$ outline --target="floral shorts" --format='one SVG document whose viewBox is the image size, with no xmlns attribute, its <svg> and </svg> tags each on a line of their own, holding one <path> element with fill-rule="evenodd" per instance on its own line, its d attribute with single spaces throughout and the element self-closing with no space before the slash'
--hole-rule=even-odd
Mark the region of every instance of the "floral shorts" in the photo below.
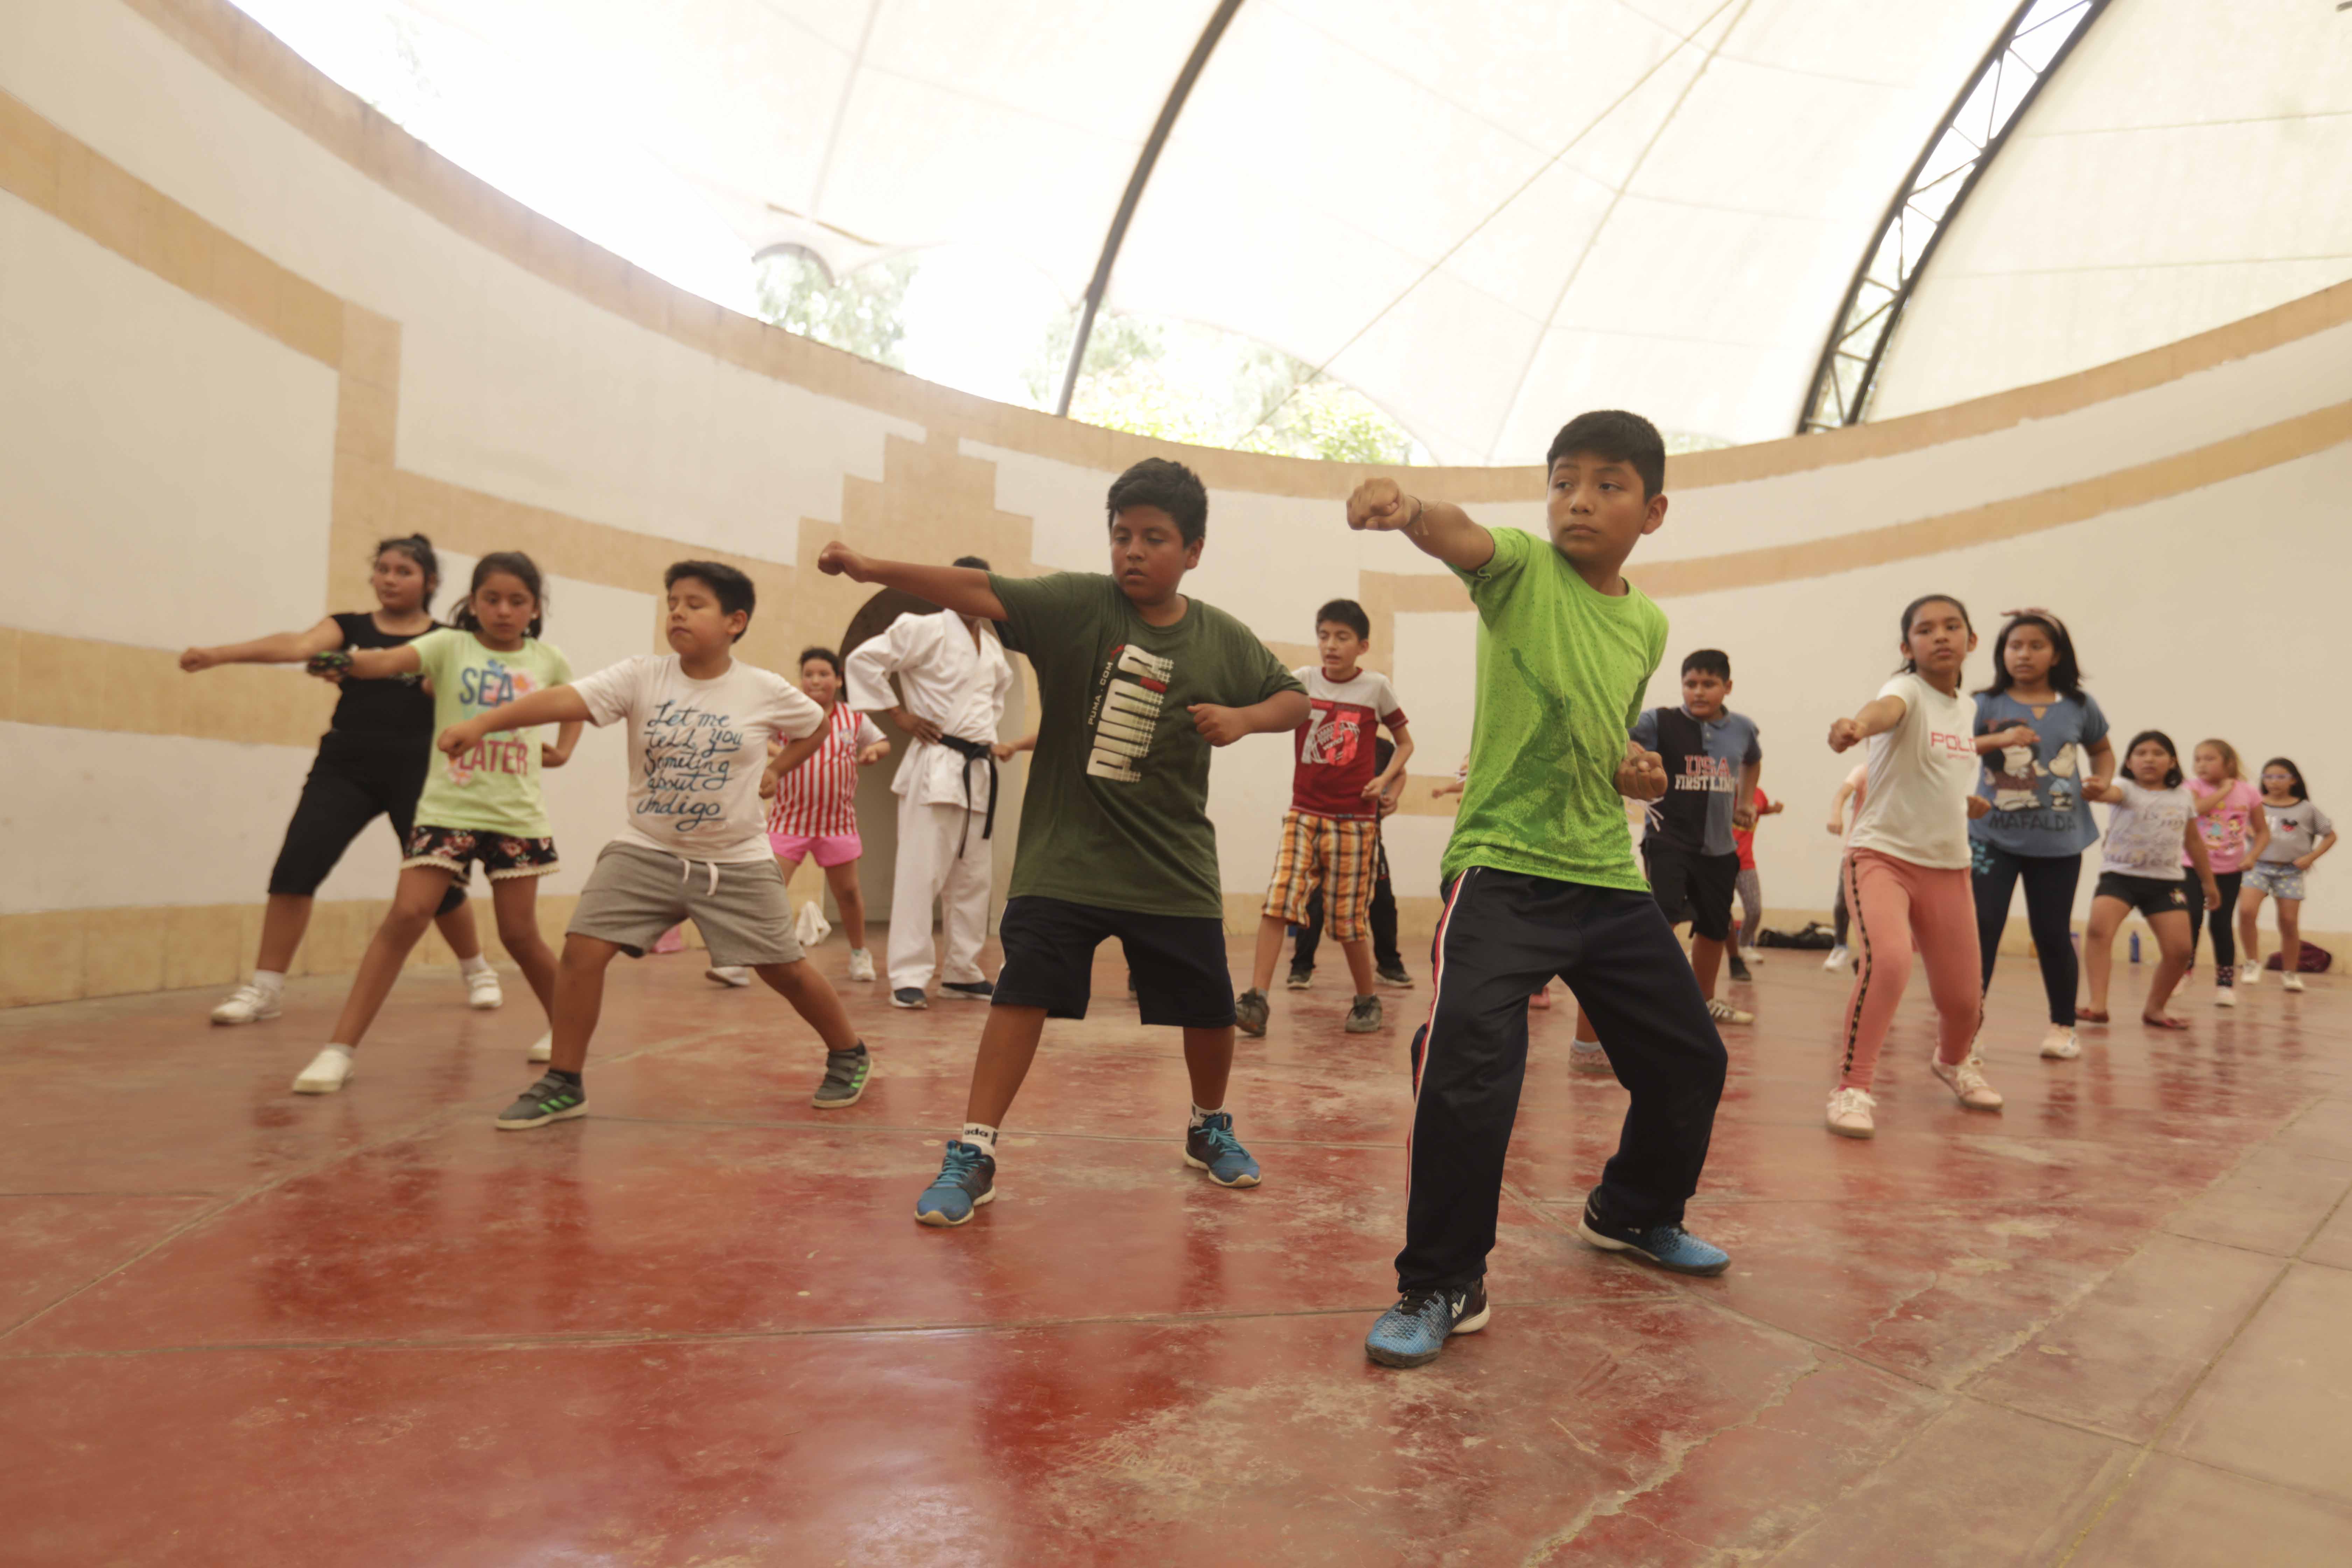
<svg viewBox="0 0 2352 1568">
<path fill-rule="evenodd" d="M 2255 889 L 2281 900 L 2302 900 L 2305 895 L 2305 872 L 2290 862 L 2256 861 L 2245 868 L 2242 888 Z"/>
<path fill-rule="evenodd" d="M 490 881 L 549 876 L 560 868 L 552 837 L 522 838 L 484 830 L 445 827 L 417 824 L 410 833 L 401 868 L 431 867 L 451 871 L 462 886 L 469 880 L 471 862 L 480 861 Z"/>
</svg>

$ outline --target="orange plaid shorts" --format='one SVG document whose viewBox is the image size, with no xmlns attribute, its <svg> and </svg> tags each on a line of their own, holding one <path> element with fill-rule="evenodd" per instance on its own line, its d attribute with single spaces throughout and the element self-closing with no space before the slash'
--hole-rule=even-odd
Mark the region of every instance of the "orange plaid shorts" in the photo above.
<svg viewBox="0 0 2352 1568">
<path fill-rule="evenodd" d="M 1306 924 L 1307 901 L 1319 884 L 1324 889 L 1329 932 L 1336 941 L 1348 942 L 1367 935 L 1368 914 L 1375 886 L 1379 857 L 1379 825 L 1376 819 L 1335 819 L 1293 809 L 1286 813 L 1276 863 L 1263 913 L 1294 924 Z"/>
</svg>

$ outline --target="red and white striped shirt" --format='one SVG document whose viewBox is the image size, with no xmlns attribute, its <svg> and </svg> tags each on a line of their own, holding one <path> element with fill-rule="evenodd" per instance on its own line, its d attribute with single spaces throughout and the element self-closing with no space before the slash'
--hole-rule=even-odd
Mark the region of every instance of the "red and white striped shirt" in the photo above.
<svg viewBox="0 0 2352 1568">
<path fill-rule="evenodd" d="M 830 713 L 828 738 L 812 756 L 782 776 L 769 813 L 769 833 L 817 836 L 850 835 L 857 831 L 855 805 L 858 771 L 856 752 L 887 738 L 870 718 L 851 709 L 845 702 L 836 702 Z"/>
</svg>

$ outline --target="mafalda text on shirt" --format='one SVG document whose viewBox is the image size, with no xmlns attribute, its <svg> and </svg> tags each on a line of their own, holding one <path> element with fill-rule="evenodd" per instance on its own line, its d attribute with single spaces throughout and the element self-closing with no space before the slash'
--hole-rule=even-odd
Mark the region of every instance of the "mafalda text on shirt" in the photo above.
<svg viewBox="0 0 2352 1568">
<path fill-rule="evenodd" d="M 1091 732 L 1087 775 L 1124 783 L 1139 782 L 1143 775 L 1137 765 L 1148 753 L 1174 671 L 1174 660 L 1122 644 L 1106 662 L 1089 718 Z"/>
</svg>

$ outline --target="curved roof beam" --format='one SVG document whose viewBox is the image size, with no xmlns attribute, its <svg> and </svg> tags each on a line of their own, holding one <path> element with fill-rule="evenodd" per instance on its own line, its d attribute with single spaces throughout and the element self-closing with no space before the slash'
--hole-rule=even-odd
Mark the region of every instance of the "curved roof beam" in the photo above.
<svg viewBox="0 0 2352 1568">
<path fill-rule="evenodd" d="M 2026 0 L 2017 7 L 1925 144 L 1873 234 L 1837 310 L 1814 374 L 1796 432 L 1801 435 L 1861 423 L 1895 329 L 1940 239 L 2040 90 L 2108 4 L 2106 0 Z"/>
<path fill-rule="evenodd" d="M 1055 411 L 1060 416 L 1067 416 L 1092 330 L 1128 228 L 1142 197 L 1160 154 L 1190 92 L 1243 0 L 1220 0 L 1174 84 L 1143 147 L 1110 226 L 1082 303 Z"/>
</svg>

